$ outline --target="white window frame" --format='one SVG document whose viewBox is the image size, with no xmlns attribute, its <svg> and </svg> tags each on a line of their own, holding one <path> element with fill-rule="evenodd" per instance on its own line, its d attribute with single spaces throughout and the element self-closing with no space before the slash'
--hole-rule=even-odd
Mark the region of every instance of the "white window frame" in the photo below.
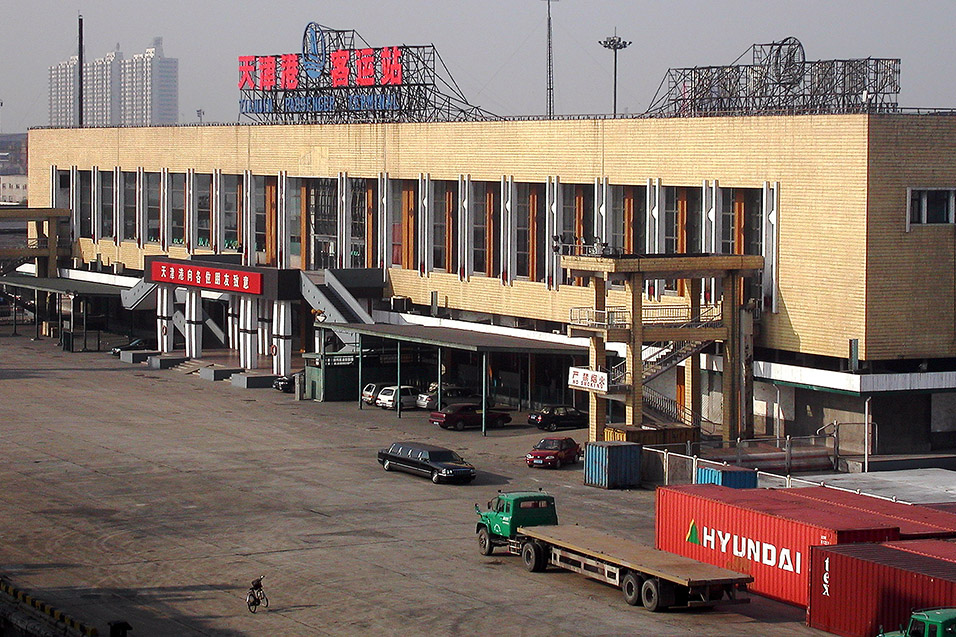
<svg viewBox="0 0 956 637">
<path fill-rule="evenodd" d="M 927 226 L 936 226 L 952 224 L 956 221 L 953 216 L 956 216 L 956 188 L 932 187 L 907 187 L 906 194 L 905 229 L 908 233 L 912 225 Z M 930 191 L 945 191 L 949 193 L 949 203 L 948 220 L 944 223 L 927 223 L 926 218 L 927 207 L 926 204 L 926 194 Z M 915 223 L 912 220 L 912 200 L 914 192 L 921 193 L 920 200 L 920 221 Z"/>
</svg>

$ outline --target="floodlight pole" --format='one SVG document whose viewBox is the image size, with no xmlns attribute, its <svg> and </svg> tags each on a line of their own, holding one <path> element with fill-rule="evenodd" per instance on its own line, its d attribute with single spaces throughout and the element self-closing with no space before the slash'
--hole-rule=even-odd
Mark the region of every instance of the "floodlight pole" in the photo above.
<svg viewBox="0 0 956 637">
<path fill-rule="evenodd" d="M 545 0 L 547 3 L 547 94 L 546 113 L 548 118 L 553 118 L 554 112 L 554 99 L 553 95 L 554 91 L 553 82 L 553 63 L 552 30 L 551 3 L 559 0 Z"/>
<path fill-rule="evenodd" d="M 633 42 L 622 40 L 616 33 L 615 27 L 615 34 L 604 39 L 598 43 L 608 49 L 612 50 L 614 55 L 613 70 L 613 113 L 616 118 L 617 112 L 617 67 L 618 69 L 617 57 L 618 51 L 624 49 Z"/>
</svg>

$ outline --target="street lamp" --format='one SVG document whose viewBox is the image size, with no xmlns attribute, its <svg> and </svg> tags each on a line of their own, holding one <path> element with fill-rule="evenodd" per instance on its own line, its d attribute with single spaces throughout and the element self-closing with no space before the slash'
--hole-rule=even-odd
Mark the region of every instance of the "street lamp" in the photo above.
<svg viewBox="0 0 956 637">
<path fill-rule="evenodd" d="M 599 42 L 602 46 L 613 51 L 614 57 L 614 69 L 613 92 L 613 111 L 615 117 L 617 110 L 617 57 L 618 51 L 629 46 L 633 42 L 622 40 L 616 33 L 615 28 L 615 34 Z"/>
</svg>

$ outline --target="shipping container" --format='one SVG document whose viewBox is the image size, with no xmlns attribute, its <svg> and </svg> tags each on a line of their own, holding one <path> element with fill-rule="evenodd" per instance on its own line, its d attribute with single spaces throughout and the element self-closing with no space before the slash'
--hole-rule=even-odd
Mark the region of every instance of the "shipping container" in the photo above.
<svg viewBox="0 0 956 637">
<path fill-rule="evenodd" d="M 629 442 L 598 441 L 588 443 L 585 448 L 584 465 L 584 481 L 585 485 L 610 489 L 640 486 L 641 476 L 640 466 L 642 445 Z"/>
<path fill-rule="evenodd" d="M 921 503 L 921 507 L 922 506 L 936 510 L 945 511 L 956 515 L 956 502 L 939 502 L 937 503 Z"/>
<path fill-rule="evenodd" d="M 951 540 L 933 539 L 925 539 L 923 540 L 913 540 L 885 543 L 886 546 L 934 558 L 956 563 L 956 541 Z M 956 606 L 956 600 L 952 601 Z"/>
<path fill-rule="evenodd" d="M 844 507 L 854 512 L 864 512 L 886 517 L 899 526 L 901 539 L 941 538 L 956 538 L 956 515 L 951 513 L 919 505 L 912 505 L 826 487 L 789 488 L 788 493 L 817 502 L 824 502 Z"/>
<path fill-rule="evenodd" d="M 896 630 L 907 622 L 912 610 L 931 607 L 952 606 L 956 603 L 956 563 L 904 551 L 882 544 L 856 544 L 850 545 L 813 547 L 810 558 L 810 591 L 807 621 L 809 626 L 847 637 L 874 637 L 882 626 L 887 631 Z"/>
<path fill-rule="evenodd" d="M 696 484 L 715 484 L 737 489 L 755 489 L 758 485 L 758 478 L 756 470 L 732 465 L 722 466 L 699 466 L 697 471 Z"/>
<path fill-rule="evenodd" d="M 899 539 L 899 528 L 885 519 L 861 512 L 850 515 L 842 508 L 795 497 L 785 490 L 759 489 L 737 489 L 707 484 L 661 487 L 657 489 L 656 548 L 750 575 L 755 579 L 749 590 L 775 599 L 805 607 L 807 600 L 810 546 L 831 545 L 858 542 L 881 542 Z"/>
</svg>

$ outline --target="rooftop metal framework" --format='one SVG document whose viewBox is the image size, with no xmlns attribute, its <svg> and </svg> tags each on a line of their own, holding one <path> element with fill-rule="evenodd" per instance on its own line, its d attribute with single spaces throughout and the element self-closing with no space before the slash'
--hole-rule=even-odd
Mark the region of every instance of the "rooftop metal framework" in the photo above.
<svg viewBox="0 0 956 637">
<path fill-rule="evenodd" d="M 793 36 L 767 44 L 756 44 L 751 47 L 752 63 L 718 66 L 669 69 L 661 87 L 667 87 L 663 96 L 660 89 L 646 115 L 662 117 L 688 117 L 734 115 L 787 114 L 826 114 L 897 111 L 900 86 L 900 59 L 882 58 L 806 61 L 802 44 Z"/>
<path fill-rule="evenodd" d="M 300 74 L 298 87 L 293 91 L 248 89 L 242 91 L 243 100 L 270 100 L 274 108 L 268 112 L 243 112 L 242 116 L 261 123 L 299 124 L 411 122 L 437 122 L 499 119 L 495 115 L 469 103 L 442 60 L 434 45 L 401 45 L 402 84 L 388 86 L 333 86 L 331 74 L 323 67 L 320 72 Z M 324 37 L 322 56 L 331 51 L 371 47 L 355 30 L 334 30 L 317 24 Z M 296 100 L 324 100 L 320 109 L 287 109 L 286 97 Z"/>
</svg>

